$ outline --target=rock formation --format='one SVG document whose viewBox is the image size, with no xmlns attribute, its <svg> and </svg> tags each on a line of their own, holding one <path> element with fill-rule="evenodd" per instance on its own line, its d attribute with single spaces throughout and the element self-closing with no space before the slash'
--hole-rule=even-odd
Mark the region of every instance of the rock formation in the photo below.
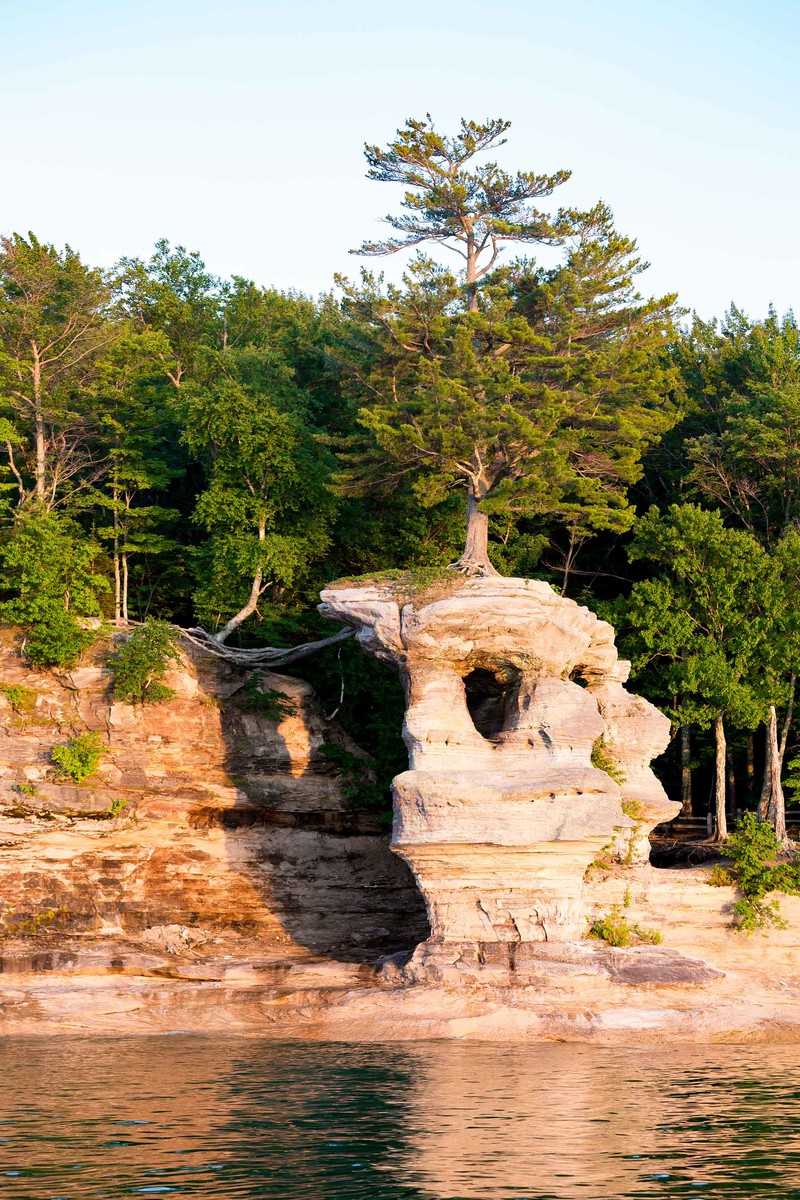
<svg viewBox="0 0 800 1200">
<path fill-rule="evenodd" d="M 457 579 L 412 596 L 402 595 L 402 581 L 327 588 L 322 594 L 322 613 L 356 628 L 362 648 L 399 669 L 408 696 L 404 732 L 410 768 L 394 780 L 395 814 L 392 847 L 411 867 L 426 901 L 431 929 L 430 941 L 418 951 L 412 970 L 456 960 L 460 967 L 502 962 L 518 967 L 533 943 L 576 942 L 587 932 L 584 875 L 597 854 L 613 852 L 629 861 L 646 861 L 650 829 L 677 814 L 680 806 L 670 801 L 648 764 L 668 744 L 669 722 L 656 708 L 624 689 L 630 665 L 617 659 L 612 627 L 542 582 L 503 578 Z"/>
<path fill-rule="evenodd" d="M 170 703 L 138 708 L 114 702 L 104 659 L 108 646 L 101 641 L 80 667 L 67 673 L 30 671 L 20 659 L 12 630 L 6 629 L 0 651 L 0 690 L 24 689 L 28 711 L 14 711 L 7 694 L 0 694 L 0 934 L 8 942 L 15 931 L 117 941 L 120 951 L 138 944 L 170 953 L 199 946 L 263 953 L 273 947 L 292 958 L 317 952 L 355 961 L 413 945 L 426 931 L 423 907 L 408 870 L 391 853 L 375 816 L 354 810 L 345 797 L 335 767 L 322 751 L 327 741 L 361 754 L 336 724 L 325 722 L 309 683 L 264 672 L 261 688 L 282 694 L 283 710 L 270 715 L 241 702 L 248 675 L 204 656 L 188 657 L 166 679 L 175 694 Z M 106 748 L 96 773 L 80 785 L 54 777 L 50 751 L 85 731 L 98 731 Z"/>
<path fill-rule="evenodd" d="M 654 869 L 645 859 L 647 831 L 674 812 L 649 769 L 649 757 L 666 742 L 666 719 L 626 691 L 610 627 L 542 584 L 500 579 L 453 580 L 422 593 L 403 593 L 403 582 L 331 587 L 324 595 L 325 612 L 356 627 L 365 647 L 399 669 L 407 686 L 410 768 L 397 778 L 393 855 L 375 817 L 352 809 L 325 742 L 360 754 L 341 729 L 324 717 L 307 682 L 266 674 L 261 687 L 284 694 L 281 710 L 246 703 L 247 674 L 188 653 L 168 681 L 177 694 L 168 704 L 136 709 L 113 702 L 102 641 L 68 674 L 27 670 L 14 630 L 0 629 L 0 823 L 0 1034 L 234 1032 L 282 1038 L 383 1041 L 454 1037 L 497 1041 L 572 1040 L 614 1044 L 675 1041 L 800 1041 L 800 897 L 780 897 L 787 928 L 749 939 L 731 930 L 732 887 L 710 887 L 704 868 Z M 51 749 L 86 730 L 98 731 L 106 750 L 96 774 L 78 786 L 52 777 Z M 624 909 L 626 921 L 660 933 L 664 944 L 614 948 L 588 934 L 587 918 Z"/>
</svg>

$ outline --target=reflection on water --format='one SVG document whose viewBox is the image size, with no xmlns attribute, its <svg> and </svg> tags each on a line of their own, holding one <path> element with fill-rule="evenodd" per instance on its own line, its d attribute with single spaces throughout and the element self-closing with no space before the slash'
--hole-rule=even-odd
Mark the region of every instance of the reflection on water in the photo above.
<svg viewBox="0 0 800 1200">
<path fill-rule="evenodd" d="M 173 1194 L 213 1198 L 239 1197 L 356 1200 L 551 1200 L 681 1196 L 800 1197 L 800 1047 L 672 1047 L 624 1050 L 561 1045 L 519 1046 L 439 1042 L 392 1047 L 202 1039 L 180 1036 L 123 1040 L 68 1038 L 0 1041 L 0 1194 L 4 1200 L 33 1200 Z"/>
</svg>

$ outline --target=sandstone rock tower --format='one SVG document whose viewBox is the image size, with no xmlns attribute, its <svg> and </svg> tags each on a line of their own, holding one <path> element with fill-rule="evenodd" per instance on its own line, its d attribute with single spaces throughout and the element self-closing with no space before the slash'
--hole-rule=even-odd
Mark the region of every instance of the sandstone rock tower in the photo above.
<svg viewBox="0 0 800 1200">
<path fill-rule="evenodd" d="M 457 951 L 477 963 L 513 958 L 523 944 L 575 941 L 587 931 L 582 897 L 585 868 L 609 844 L 629 860 L 646 857 L 650 829 L 677 813 L 648 764 L 668 743 L 669 722 L 655 707 L 624 689 L 630 665 L 618 659 L 612 627 L 542 582 L 499 577 L 471 579 L 454 578 L 415 594 L 400 579 L 384 582 L 334 585 L 322 592 L 322 613 L 354 627 L 365 651 L 398 667 L 406 690 L 404 736 L 409 752 L 409 769 L 393 781 L 395 808 L 392 848 L 409 863 L 427 904 L 432 936 L 415 956 L 420 966 Z"/>
</svg>

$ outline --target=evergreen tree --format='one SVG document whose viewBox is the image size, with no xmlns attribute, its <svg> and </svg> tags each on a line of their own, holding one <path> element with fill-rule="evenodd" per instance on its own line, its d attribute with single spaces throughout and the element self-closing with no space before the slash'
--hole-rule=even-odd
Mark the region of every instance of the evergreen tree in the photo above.
<svg viewBox="0 0 800 1200">
<path fill-rule="evenodd" d="M 673 313 L 673 297 L 643 302 L 633 282 L 644 266 L 635 255 L 635 244 L 616 233 L 608 208 L 602 206 L 574 220 L 574 235 L 561 266 L 548 272 L 524 261 L 497 272 L 483 285 L 477 307 L 464 309 L 458 279 L 428 259 L 417 258 L 400 287 L 387 286 L 365 272 L 360 287 L 346 286 L 344 307 L 353 320 L 349 364 L 361 402 L 360 423 L 372 435 L 369 443 L 354 438 L 342 453 L 348 466 L 341 479 L 343 490 L 386 490 L 410 473 L 422 504 L 439 504 L 455 486 L 467 486 L 467 532 L 465 550 L 456 566 L 468 573 L 496 574 L 488 555 L 488 517 L 542 519 L 565 526 L 570 532 L 571 558 L 584 537 L 602 530 L 628 529 L 633 515 L 625 493 L 641 472 L 641 454 L 676 418 L 668 399 L 672 378 L 663 353 Z"/>
<path fill-rule="evenodd" d="M 505 242 L 557 244 L 569 224 L 569 214 L 561 211 L 553 219 L 534 207 L 532 201 L 544 198 L 569 179 L 570 172 L 561 170 L 547 176 L 525 171 L 512 176 L 491 161 L 468 169 L 475 157 L 503 145 L 511 122 L 497 118 L 481 123 L 462 120 L 458 133 L 451 137 L 437 133 L 429 113 L 424 121 L 409 119 L 386 150 L 373 145 L 365 145 L 369 180 L 401 184 L 406 190 L 402 204 L 405 213 L 384 218 L 402 237 L 364 243 L 355 253 L 366 255 L 386 255 L 432 242 L 457 252 L 465 261 L 464 281 L 469 309 L 477 309 L 477 283 L 492 270 Z"/>
</svg>

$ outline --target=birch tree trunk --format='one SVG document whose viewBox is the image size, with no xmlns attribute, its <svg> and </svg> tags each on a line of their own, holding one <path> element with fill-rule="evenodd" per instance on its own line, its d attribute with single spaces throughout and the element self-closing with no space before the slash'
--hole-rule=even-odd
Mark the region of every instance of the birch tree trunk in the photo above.
<svg viewBox="0 0 800 1200">
<path fill-rule="evenodd" d="M 121 617 L 121 586 L 120 563 L 119 524 L 119 515 L 117 509 L 118 494 L 115 488 L 112 494 L 114 507 L 113 512 L 113 527 L 114 531 L 113 544 L 114 595 L 115 599 L 115 620 L 119 621 Z"/>
<path fill-rule="evenodd" d="M 784 844 L 788 842 L 785 813 L 785 801 L 781 781 L 782 756 L 777 731 L 777 716 L 775 707 L 771 705 L 768 726 L 769 756 L 769 778 L 768 801 L 766 812 L 766 820 L 773 826 L 778 841 Z"/>
<path fill-rule="evenodd" d="M 718 842 L 726 841 L 728 835 L 726 809 L 726 740 L 725 736 L 723 714 L 719 713 L 716 718 L 714 724 L 716 754 L 715 759 L 715 825 L 714 840 Z"/>
<path fill-rule="evenodd" d="M 39 347 L 36 341 L 31 341 L 33 360 L 32 372 L 34 411 L 34 433 L 36 466 L 35 467 L 35 492 L 38 499 L 44 501 L 46 494 L 46 442 L 44 416 L 42 400 L 42 367 Z"/>
<path fill-rule="evenodd" d="M 122 586 L 122 617 L 125 622 L 129 621 L 128 606 L 129 574 L 127 553 L 123 551 L 122 556 L 122 569 L 123 573 Z"/>
</svg>

